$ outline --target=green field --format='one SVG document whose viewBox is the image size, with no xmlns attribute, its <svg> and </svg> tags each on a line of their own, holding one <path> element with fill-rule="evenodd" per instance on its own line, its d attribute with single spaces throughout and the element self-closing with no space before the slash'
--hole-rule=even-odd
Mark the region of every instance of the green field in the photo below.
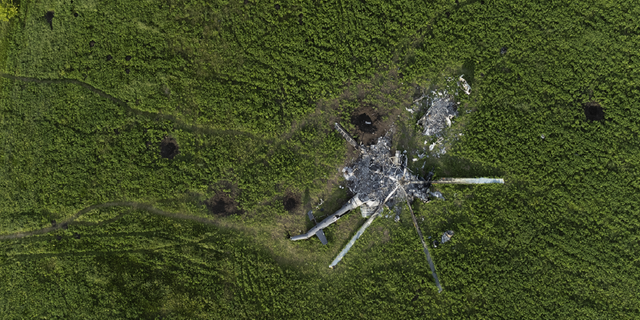
<svg viewBox="0 0 640 320">
<path fill-rule="evenodd" d="M 11 0 L 0 4 L 0 319 L 640 319 L 640 79 L 640 1 L 525 1 L 521 0 L 353 1 L 166 1 L 14 0 L 17 15 L 4 22 Z M 353 134 L 352 113 L 366 105 L 387 116 L 384 121 L 396 122 L 395 148 L 416 154 L 419 142 L 417 116 L 404 111 L 424 88 L 440 88 L 462 73 L 472 87 L 471 95 L 459 96 L 461 111 L 450 131 L 462 134 L 440 159 L 426 158 L 426 168 L 435 165 L 437 177 L 504 177 L 505 185 L 437 185 L 447 200 L 412 204 L 424 236 L 438 237 L 446 230 L 456 231 L 452 241 L 431 251 L 444 290 L 439 294 L 407 209 L 399 221 L 377 219 L 333 271 L 328 265 L 365 220 L 355 211 L 325 230 L 329 244 L 323 247 L 317 238 L 296 242 L 287 239 L 311 227 L 305 212 L 312 208 L 319 219 L 339 208 L 348 198 L 339 169 L 355 156 L 331 125 L 338 120 Z M 604 120 L 588 120 L 585 105 L 597 104 L 604 110 Z M 411 164 L 422 175 L 424 160 Z"/>
</svg>

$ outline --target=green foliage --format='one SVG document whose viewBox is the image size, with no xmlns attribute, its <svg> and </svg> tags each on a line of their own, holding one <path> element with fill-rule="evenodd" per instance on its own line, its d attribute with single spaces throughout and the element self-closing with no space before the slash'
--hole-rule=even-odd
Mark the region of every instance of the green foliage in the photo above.
<svg viewBox="0 0 640 320">
<path fill-rule="evenodd" d="M 7 22 L 11 19 L 16 16 L 18 12 L 18 8 L 14 5 L 13 0 L 2 0 L 0 3 L 0 21 L 3 22 Z"/>
<path fill-rule="evenodd" d="M 4 77 L 0 78 L 0 190 L 0 281 L 6 289 L 0 295 L 0 313 L 6 318 L 174 318 L 189 319 L 276 318 L 280 319 L 551 318 L 638 318 L 639 260 L 638 221 L 638 101 L 638 8 L 633 2 L 591 1 L 574 2 L 488 1 L 439 1 L 416 5 L 413 1 L 329 3 L 301 1 L 285 4 L 235 1 L 95 2 L 76 0 L 72 3 L 21 1 L 20 14 L 1 26 Z M 447 200 L 413 204 L 421 229 L 432 240 L 451 228 L 456 232 L 451 242 L 431 251 L 445 291 L 438 295 L 418 239 L 406 211 L 398 224 L 378 218 L 334 271 L 325 267 L 362 222 L 355 212 L 325 230 L 330 243 L 324 248 L 316 239 L 294 244 L 283 234 L 309 226 L 303 211 L 287 216 L 279 200 L 285 189 L 305 194 L 304 202 L 313 205 L 344 160 L 345 142 L 326 125 L 332 121 L 348 122 L 349 113 L 363 103 L 402 108 L 405 100 L 386 86 L 446 87 L 445 77 L 464 73 L 472 88 L 471 96 L 459 96 L 461 115 L 454 122 L 464 134 L 447 149 L 447 157 L 426 162 L 437 166 L 437 176 L 503 176 L 506 185 L 437 186 Z M 220 219 L 210 215 L 202 202 L 214 195 L 216 182 L 228 181 L 240 190 L 236 201 L 246 215 Z M 605 122 L 586 121 L 582 104 L 596 101 L 605 109 Z M 171 160 L 160 156 L 160 144 L 166 135 L 176 139 L 180 153 Z M 92 205 L 129 200 L 152 205 L 141 209 L 122 205 L 82 211 Z M 404 74 L 399 81 L 376 76 L 390 70 Z M 48 10 L 56 11 L 51 30 L 42 15 Z M 382 93 L 358 98 L 360 86 Z M 20 234 L 40 229 L 43 234 Z"/>
</svg>

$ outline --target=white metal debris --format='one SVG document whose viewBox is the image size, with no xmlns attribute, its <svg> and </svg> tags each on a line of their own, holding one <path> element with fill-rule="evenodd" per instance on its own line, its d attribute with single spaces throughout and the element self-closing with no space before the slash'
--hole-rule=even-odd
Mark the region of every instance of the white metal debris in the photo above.
<svg viewBox="0 0 640 320">
<path fill-rule="evenodd" d="M 463 75 L 461 75 L 458 80 L 458 85 L 460 85 L 468 96 L 469 94 L 470 96 L 471 88 L 463 77 Z"/>
<path fill-rule="evenodd" d="M 390 152 L 391 132 L 386 135 L 379 138 L 376 144 L 361 149 L 361 155 L 355 163 L 349 167 L 343 169 L 344 173 L 348 173 L 347 185 L 349 189 L 353 194 L 357 194 L 359 198 L 364 204 L 360 207 L 363 217 L 368 217 L 376 208 L 382 199 L 388 195 L 390 191 L 396 187 L 398 181 L 414 181 L 423 179 L 412 173 L 407 167 L 407 163 L 408 159 L 404 152 L 396 151 L 395 156 L 392 157 Z M 428 196 L 429 189 L 423 184 L 411 184 L 406 187 L 406 192 L 410 198 L 418 198 L 424 201 L 428 201 Z M 388 203 L 389 208 L 394 206 L 394 196 Z"/>
</svg>

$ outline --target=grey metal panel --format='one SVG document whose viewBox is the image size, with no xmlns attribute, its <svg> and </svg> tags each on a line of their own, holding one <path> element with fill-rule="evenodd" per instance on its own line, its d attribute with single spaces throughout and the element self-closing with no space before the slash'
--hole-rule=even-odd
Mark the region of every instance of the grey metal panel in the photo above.
<svg viewBox="0 0 640 320">
<path fill-rule="evenodd" d="M 308 213 L 308 216 L 310 220 L 311 221 L 317 224 L 317 223 L 313 215 L 311 209 Z"/>
<path fill-rule="evenodd" d="M 356 149 L 360 149 L 359 148 L 356 142 L 346 131 L 340 124 L 336 123 L 335 122 L 335 127 L 336 129 L 343 138 Z"/>
<path fill-rule="evenodd" d="M 324 246 L 325 245 L 328 243 L 324 233 L 322 229 L 316 233 L 316 234 Z"/>
</svg>

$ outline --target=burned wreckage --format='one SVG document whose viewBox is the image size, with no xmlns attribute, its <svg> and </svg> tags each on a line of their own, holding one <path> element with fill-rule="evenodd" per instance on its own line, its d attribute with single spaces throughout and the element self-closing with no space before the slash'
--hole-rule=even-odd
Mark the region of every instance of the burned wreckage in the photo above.
<svg viewBox="0 0 640 320">
<path fill-rule="evenodd" d="M 394 207 L 401 202 L 406 202 L 412 217 L 413 223 L 421 240 L 423 248 L 438 290 L 442 291 L 427 245 L 424 240 L 411 206 L 410 201 L 417 198 L 424 202 L 429 202 L 431 197 L 445 199 L 439 192 L 433 192 L 429 189 L 432 183 L 454 183 L 458 184 L 477 183 L 503 183 L 503 179 L 490 179 L 486 178 L 470 179 L 443 178 L 438 181 L 431 181 L 434 174 L 433 168 L 425 178 L 421 177 L 408 170 L 408 156 L 398 151 L 391 155 L 391 130 L 384 136 L 378 138 L 377 143 L 369 146 L 359 145 L 346 131 L 343 127 L 335 122 L 335 130 L 361 154 L 355 162 L 342 170 L 349 189 L 355 195 L 341 208 L 318 223 L 306 233 L 291 237 L 293 241 L 306 239 L 317 236 L 324 245 L 328 244 L 323 229 L 335 222 L 349 211 L 359 208 L 363 217 L 368 219 L 360 228 L 329 266 L 331 269 L 340 261 L 375 218 L 381 214 L 385 207 Z M 431 108 L 423 118 L 422 125 L 426 127 L 428 122 L 435 123 L 440 123 L 451 118 L 451 105 L 445 101 L 434 99 Z M 448 230 L 442 237 L 442 243 L 449 241 L 455 232 Z M 460 77 L 465 93 L 469 93 L 470 89 L 464 80 Z M 430 128 L 425 128 L 424 135 L 428 136 L 438 132 L 430 132 Z M 315 222 L 312 212 L 308 211 L 309 219 Z M 394 219 L 399 222 L 399 211 Z M 446 121 L 449 126 L 451 121 Z"/>
</svg>

